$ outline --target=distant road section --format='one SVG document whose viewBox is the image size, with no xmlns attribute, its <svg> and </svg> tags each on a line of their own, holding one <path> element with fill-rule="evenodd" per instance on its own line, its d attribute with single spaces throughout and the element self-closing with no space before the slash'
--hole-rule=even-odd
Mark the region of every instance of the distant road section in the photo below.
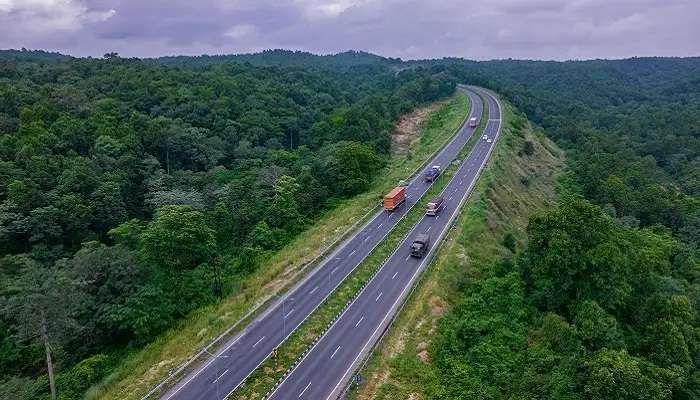
<svg viewBox="0 0 700 400">
<path fill-rule="evenodd" d="M 431 260 L 430 256 L 441 240 L 474 186 L 494 147 L 501 131 L 501 105 L 493 93 L 484 89 L 470 87 L 469 90 L 479 91 L 488 101 L 489 117 L 484 133 L 490 140 L 480 138 L 442 193 L 445 200 L 445 208 L 437 217 L 425 216 L 418 222 L 407 237 L 355 300 L 325 334 L 297 365 L 271 395 L 270 399 L 278 400 L 289 399 L 335 399 L 341 394 L 361 361 L 380 338 L 420 274 Z M 429 254 L 422 258 L 414 258 L 409 255 L 409 248 L 414 237 L 427 232 L 435 239 Z"/>
<path fill-rule="evenodd" d="M 380 211 L 364 226 L 342 244 L 315 269 L 278 301 L 266 310 L 240 333 L 223 345 L 203 363 L 182 379 L 162 396 L 161 400 L 173 400 L 224 399 L 231 393 L 297 328 L 369 254 L 389 233 L 401 219 L 431 187 L 432 182 L 424 182 L 422 170 L 410 182 L 407 188 L 407 200 L 400 208 L 391 213 Z M 457 134 L 426 166 L 426 170 L 436 164 L 445 166 L 452 162 L 476 130 L 464 123 Z M 472 89 L 458 88 L 468 94 L 471 100 L 471 111 L 469 117 L 481 119 L 483 108 L 482 100 Z M 346 357 L 349 349 L 339 350 L 335 357 Z M 440 218 L 445 221 L 450 211 L 445 211 Z M 396 286 L 407 283 L 406 278 L 396 282 Z M 452 200 L 448 206 L 454 208 L 457 202 Z M 377 321 L 367 320 L 372 324 L 376 325 Z M 305 398 L 318 398 L 313 395 Z M 392 300 L 384 298 L 383 302 Z"/>
</svg>

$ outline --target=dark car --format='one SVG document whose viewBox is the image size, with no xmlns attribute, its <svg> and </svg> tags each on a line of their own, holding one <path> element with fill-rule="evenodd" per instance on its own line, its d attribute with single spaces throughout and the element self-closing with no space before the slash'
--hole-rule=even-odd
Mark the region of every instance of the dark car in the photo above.
<svg viewBox="0 0 700 400">
<path fill-rule="evenodd" d="M 410 255 L 417 258 L 422 258 L 427 252 L 429 248 L 430 242 L 430 235 L 426 233 L 417 235 L 413 242 L 412 241 Z"/>
<path fill-rule="evenodd" d="M 440 175 L 441 171 L 441 167 L 438 165 L 434 165 L 427 171 L 426 172 L 424 176 L 425 181 L 429 182 L 433 182 Z"/>
</svg>

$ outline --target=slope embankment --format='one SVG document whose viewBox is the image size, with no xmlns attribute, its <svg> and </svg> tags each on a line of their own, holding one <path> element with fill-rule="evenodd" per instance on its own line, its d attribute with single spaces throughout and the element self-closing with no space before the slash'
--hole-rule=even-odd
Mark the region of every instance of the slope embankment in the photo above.
<svg viewBox="0 0 700 400">
<path fill-rule="evenodd" d="M 421 281 L 405 304 L 403 309 L 360 373 L 362 380 L 360 385 L 351 390 L 349 397 L 356 399 L 425 399 L 424 390 L 437 373 L 427 350 L 435 336 L 439 321 L 457 300 L 457 292 L 466 282 L 478 280 L 484 268 L 491 268 L 495 261 L 512 256 L 514 248 L 525 240 L 525 231 L 529 216 L 555 203 L 557 178 L 564 166 L 563 152 L 537 130 L 522 116 L 516 114 L 507 103 L 504 112 L 505 121 L 503 135 L 497 146 L 492 159 L 475 189 Z"/>
</svg>

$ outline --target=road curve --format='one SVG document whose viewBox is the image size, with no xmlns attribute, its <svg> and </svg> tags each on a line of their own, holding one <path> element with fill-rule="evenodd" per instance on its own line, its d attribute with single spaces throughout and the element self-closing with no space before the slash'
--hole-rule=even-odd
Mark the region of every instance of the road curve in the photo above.
<svg viewBox="0 0 700 400">
<path fill-rule="evenodd" d="M 428 232 L 433 239 L 432 253 L 444 235 L 471 191 L 487 161 L 500 134 L 501 124 L 501 106 L 493 93 L 484 89 L 469 87 L 480 92 L 487 99 L 489 110 L 489 119 L 484 132 L 492 141 L 491 143 L 480 138 L 443 191 L 443 196 L 446 202 L 445 208 L 437 217 L 423 216 L 406 238 L 351 304 L 272 393 L 269 398 L 274 400 L 293 399 L 335 399 L 341 394 L 361 361 L 380 338 L 419 276 L 431 259 L 430 253 L 420 260 L 409 256 L 409 247 L 415 235 Z"/>
<path fill-rule="evenodd" d="M 206 400 L 227 398 L 270 355 L 273 349 L 281 344 L 334 290 L 367 256 L 390 232 L 398 222 L 428 190 L 432 184 L 424 182 L 422 170 L 410 182 L 407 188 L 407 199 L 403 206 L 392 213 L 379 211 L 359 230 L 350 238 L 344 242 L 316 268 L 238 334 L 224 344 L 203 363 L 187 375 L 160 397 L 161 400 Z M 464 123 L 459 131 L 425 168 L 436 164 L 446 166 L 455 159 L 475 130 Z M 470 96 L 472 106 L 469 117 L 481 119 L 483 108 L 482 99 L 471 90 L 459 88 Z"/>
</svg>

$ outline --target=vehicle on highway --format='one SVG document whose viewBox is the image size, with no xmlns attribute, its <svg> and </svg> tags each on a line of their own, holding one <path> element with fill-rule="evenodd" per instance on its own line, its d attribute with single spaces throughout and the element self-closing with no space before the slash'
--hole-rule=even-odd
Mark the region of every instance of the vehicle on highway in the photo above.
<svg viewBox="0 0 700 400">
<path fill-rule="evenodd" d="M 426 182 L 433 182 L 441 173 L 441 167 L 438 165 L 434 165 L 425 173 L 424 178 Z"/>
<path fill-rule="evenodd" d="M 406 201 L 406 187 L 402 186 L 398 186 L 384 196 L 384 202 L 383 200 L 384 209 L 388 211 L 393 211 Z"/>
<path fill-rule="evenodd" d="M 487 140 L 488 138 L 488 137 L 485 133 L 482 137 L 483 140 Z"/>
<path fill-rule="evenodd" d="M 444 200 L 442 196 L 437 196 L 427 203 L 426 208 L 426 213 L 424 214 L 431 216 L 435 216 L 440 212 L 443 207 Z"/>
<path fill-rule="evenodd" d="M 407 180 L 401 180 L 398 182 L 398 186 L 403 187 L 407 187 L 408 185 L 409 184 Z"/>
<path fill-rule="evenodd" d="M 410 254 L 412 257 L 421 258 L 426 254 L 429 248 L 430 242 L 430 236 L 428 233 L 418 234 L 411 244 Z"/>
<path fill-rule="evenodd" d="M 476 127 L 477 125 L 477 118 L 475 117 L 471 117 L 469 121 L 469 126 L 472 127 Z"/>
<path fill-rule="evenodd" d="M 490 138 L 486 140 L 488 144 L 489 143 L 492 143 L 492 138 L 491 140 Z"/>
</svg>

